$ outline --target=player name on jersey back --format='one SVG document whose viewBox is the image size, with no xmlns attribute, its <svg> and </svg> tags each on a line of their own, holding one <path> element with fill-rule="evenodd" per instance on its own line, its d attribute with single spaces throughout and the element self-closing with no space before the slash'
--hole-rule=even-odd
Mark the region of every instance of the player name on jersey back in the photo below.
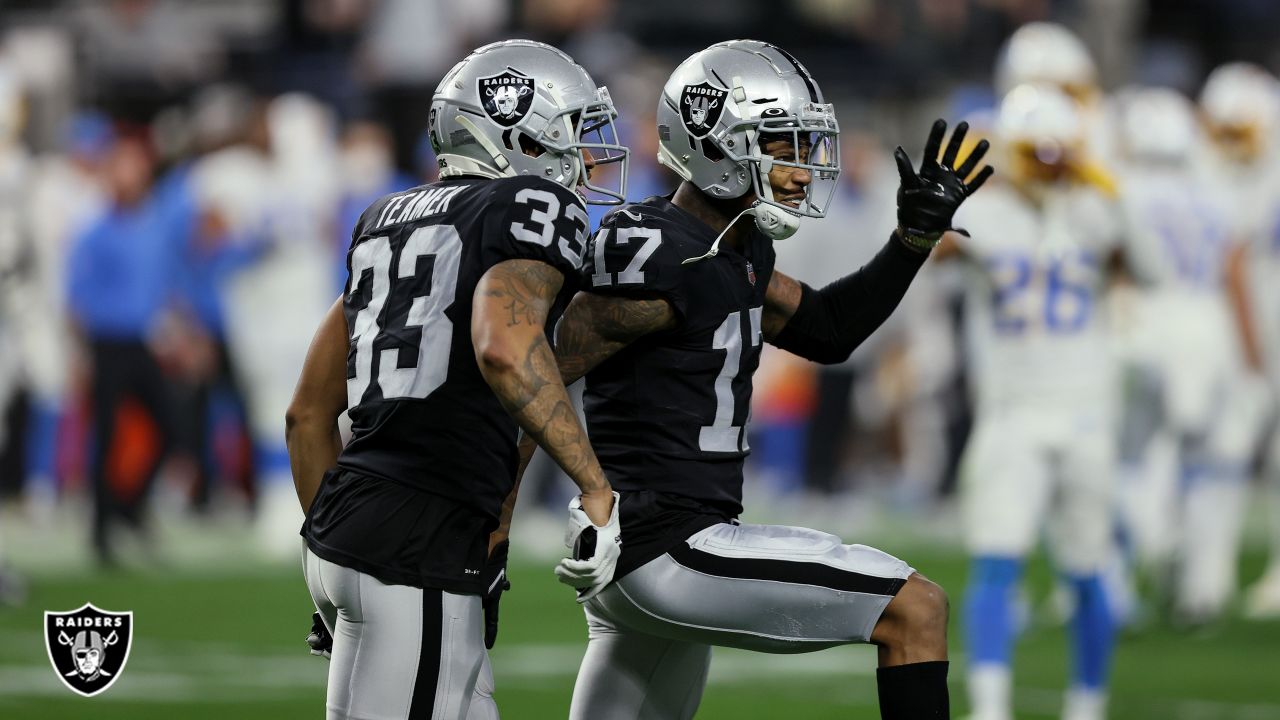
<svg viewBox="0 0 1280 720">
<path fill-rule="evenodd" d="M 367 231 L 373 232 L 387 226 L 416 221 L 424 217 L 447 212 L 451 202 L 466 186 L 428 187 L 394 196 L 378 214 L 377 221 L 368 227 Z"/>
</svg>

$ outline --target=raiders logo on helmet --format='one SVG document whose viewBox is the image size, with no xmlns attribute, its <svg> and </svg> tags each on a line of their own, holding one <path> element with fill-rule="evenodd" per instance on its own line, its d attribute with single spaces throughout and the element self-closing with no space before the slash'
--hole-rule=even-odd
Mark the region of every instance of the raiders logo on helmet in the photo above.
<svg viewBox="0 0 1280 720">
<path fill-rule="evenodd" d="M 531 106 L 534 92 L 534 80 L 508 71 L 498 75 L 479 78 L 477 82 L 479 94 L 484 111 L 494 122 L 503 127 L 511 127 L 520 121 L 528 112 Z"/>
<path fill-rule="evenodd" d="M 119 678 L 128 660 L 132 636 L 132 612 L 115 612 L 105 611 L 87 603 L 76 610 L 65 612 L 45 612 L 45 639 L 48 656 L 59 679 L 72 691 L 86 697 L 94 696 L 106 690 Z"/>
<path fill-rule="evenodd" d="M 681 96 L 680 111 L 684 126 L 693 137 L 700 139 L 710 133 L 718 121 L 723 111 L 728 91 L 704 82 L 696 85 L 685 85 Z"/>
</svg>

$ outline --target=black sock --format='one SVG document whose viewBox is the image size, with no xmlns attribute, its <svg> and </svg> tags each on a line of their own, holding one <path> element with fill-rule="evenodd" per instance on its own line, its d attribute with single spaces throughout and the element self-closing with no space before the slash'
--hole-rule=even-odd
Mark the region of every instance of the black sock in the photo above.
<svg viewBox="0 0 1280 720">
<path fill-rule="evenodd" d="M 911 664 L 877 668 L 877 682 L 881 716 L 882 720 L 948 720 L 950 716 L 947 682 L 948 661 L 931 661 Z"/>
</svg>

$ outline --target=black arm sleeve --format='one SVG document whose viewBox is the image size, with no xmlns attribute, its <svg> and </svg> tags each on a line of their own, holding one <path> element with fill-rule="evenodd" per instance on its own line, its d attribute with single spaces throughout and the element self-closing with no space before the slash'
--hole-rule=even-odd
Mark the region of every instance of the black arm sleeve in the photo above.
<svg viewBox="0 0 1280 720">
<path fill-rule="evenodd" d="M 771 344 L 817 363 L 832 364 L 842 362 L 890 316 L 901 300 L 919 269 L 927 258 L 927 254 L 909 248 L 894 235 L 874 258 L 859 270 L 832 283 L 818 291 L 802 283 L 802 297 L 796 311 Z"/>
</svg>

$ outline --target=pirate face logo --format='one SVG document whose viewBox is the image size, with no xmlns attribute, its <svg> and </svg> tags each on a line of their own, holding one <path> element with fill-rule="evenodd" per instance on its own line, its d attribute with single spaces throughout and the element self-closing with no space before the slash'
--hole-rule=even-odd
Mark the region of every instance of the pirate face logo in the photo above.
<svg viewBox="0 0 1280 720">
<path fill-rule="evenodd" d="M 86 697 L 94 696 L 104 691 L 115 682 L 127 662 L 132 636 L 132 612 L 115 613 L 101 610 L 87 603 L 79 609 L 68 612 L 45 612 L 45 629 L 46 649 L 56 674 L 70 690 Z"/>
<path fill-rule="evenodd" d="M 478 79 L 478 91 L 482 106 L 487 116 L 500 126 L 511 127 L 520 121 L 528 112 L 531 105 L 534 92 L 533 79 L 514 74 L 511 70 L 498 75 Z"/>
<path fill-rule="evenodd" d="M 686 85 L 682 93 L 680 105 L 682 120 L 687 131 L 696 138 L 702 138 L 711 132 L 723 112 L 727 91 L 704 82 L 696 85 Z"/>
</svg>

